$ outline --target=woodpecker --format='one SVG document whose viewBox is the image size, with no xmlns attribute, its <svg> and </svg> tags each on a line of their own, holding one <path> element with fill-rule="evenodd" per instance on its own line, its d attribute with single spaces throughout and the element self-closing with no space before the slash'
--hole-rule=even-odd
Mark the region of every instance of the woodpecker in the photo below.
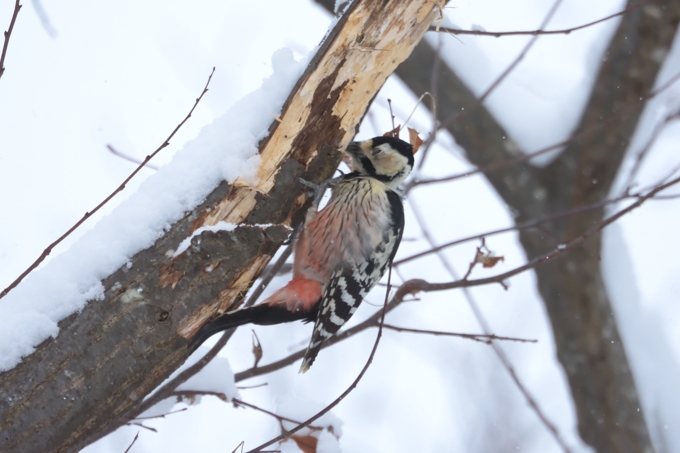
<svg viewBox="0 0 680 453">
<path fill-rule="evenodd" d="M 397 138 L 382 136 L 359 142 L 351 142 L 345 151 L 346 161 L 352 172 L 332 180 L 331 196 L 326 206 L 319 212 L 314 204 L 309 210 L 294 249 L 293 277 L 289 283 L 258 305 L 229 312 L 205 324 L 191 340 L 190 347 L 196 347 L 215 333 L 245 324 L 270 325 L 294 321 L 315 322 L 314 329 L 300 369 L 301 374 L 306 372 L 314 361 L 324 341 L 336 333 L 357 309 L 363 299 L 384 275 L 395 255 L 401 240 L 404 227 L 404 209 L 397 187 L 408 176 L 414 165 L 413 146 Z"/>
</svg>

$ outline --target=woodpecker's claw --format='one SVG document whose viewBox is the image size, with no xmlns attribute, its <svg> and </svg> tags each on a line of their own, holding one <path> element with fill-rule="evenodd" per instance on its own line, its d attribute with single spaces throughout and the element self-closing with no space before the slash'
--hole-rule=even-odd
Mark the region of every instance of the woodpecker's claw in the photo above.
<svg viewBox="0 0 680 453">
<path fill-rule="evenodd" d="M 304 185 L 316 191 L 318 191 L 319 190 L 321 186 L 297 176 L 293 177 L 303 185 Z"/>
<path fill-rule="evenodd" d="M 328 188 L 342 180 L 344 175 L 323 181 L 319 185 L 299 177 L 295 176 L 295 179 L 303 185 L 312 189 L 313 189 L 314 193 L 313 206 L 318 206 L 327 188 Z"/>
</svg>

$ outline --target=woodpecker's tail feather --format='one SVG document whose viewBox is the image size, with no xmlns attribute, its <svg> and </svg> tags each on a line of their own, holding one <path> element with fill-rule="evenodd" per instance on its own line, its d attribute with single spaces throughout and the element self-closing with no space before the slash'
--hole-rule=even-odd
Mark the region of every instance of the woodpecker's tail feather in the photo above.
<svg viewBox="0 0 680 453">
<path fill-rule="evenodd" d="M 302 374 L 306 373 L 310 368 L 314 362 L 321 348 L 323 341 L 319 341 L 318 343 L 314 344 L 310 344 L 308 348 L 305 352 L 305 356 L 304 357 L 300 368 L 298 373 Z"/>
<path fill-rule="evenodd" d="M 230 312 L 229 312 L 203 325 L 195 335 L 191 339 L 189 345 L 189 349 L 196 349 L 204 342 L 214 334 L 249 323 L 261 325 L 271 325 L 300 320 L 311 321 L 316 317 L 316 311 L 308 312 L 296 311 L 298 312 L 292 312 L 286 309 L 285 306 L 272 306 L 261 304 L 254 306 Z"/>
</svg>

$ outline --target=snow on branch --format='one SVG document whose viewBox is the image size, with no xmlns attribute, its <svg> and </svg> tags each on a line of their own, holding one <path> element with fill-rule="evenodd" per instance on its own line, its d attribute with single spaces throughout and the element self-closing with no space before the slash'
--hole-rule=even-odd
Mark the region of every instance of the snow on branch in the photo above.
<svg viewBox="0 0 680 453">
<path fill-rule="evenodd" d="M 144 182 L 137 191 L 64 253 L 30 275 L 1 301 L 2 320 L 20 340 L 2 344 L 3 373 L 0 382 L 0 439 L 11 439 L 2 452 L 37 451 L 76 451 L 128 421 L 124 416 L 187 359 L 186 339 L 213 314 L 238 306 L 249 288 L 302 217 L 309 200 L 296 177 L 318 182 L 331 176 L 340 159 L 340 151 L 351 140 L 372 99 L 398 64 L 405 60 L 440 13 L 442 4 L 426 0 L 384 3 L 374 0 L 358 0 L 349 6 L 305 68 L 293 60 L 291 51 L 278 51 L 273 58 L 274 74 L 256 91 L 239 102 L 223 117 L 207 127 L 166 165 Z M 191 245 L 177 256 L 172 256 L 187 237 Z M 236 225 L 234 229 L 208 228 L 221 222 Z M 23 355 L 22 365 L 12 368 Z"/>
</svg>

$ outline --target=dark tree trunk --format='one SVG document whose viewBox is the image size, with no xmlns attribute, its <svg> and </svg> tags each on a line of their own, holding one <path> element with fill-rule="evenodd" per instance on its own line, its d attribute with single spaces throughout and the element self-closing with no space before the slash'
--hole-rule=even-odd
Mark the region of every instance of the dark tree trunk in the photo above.
<svg viewBox="0 0 680 453">
<path fill-rule="evenodd" d="M 680 2 L 656 0 L 625 13 L 608 48 L 576 134 L 598 128 L 594 133 L 584 135 L 569 145 L 551 165 L 542 169 L 523 163 L 484 173 L 497 192 L 514 211 L 518 223 L 603 200 L 608 194 L 637 125 L 644 104 L 642 100 L 651 92 L 663 61 L 658 56 L 669 52 L 680 18 Z M 550 318 L 560 361 L 566 372 L 578 415 L 579 431 L 583 440 L 601 453 L 653 452 L 652 446 L 634 381 L 603 280 L 600 265 L 601 239 L 598 235 L 573 252 L 536 270 L 538 285 Z M 448 125 L 447 129 L 465 151 L 470 162 L 481 168 L 518 157 L 520 149 L 483 106 L 476 106 L 475 96 L 444 62 L 440 62 L 436 88 L 431 87 L 432 71 L 437 55 L 432 47 L 424 40 L 396 72 L 417 97 L 426 91 L 436 92 L 439 119 L 454 118 L 465 107 L 466 114 L 459 120 Z M 604 219 L 604 210 L 599 209 L 558 221 L 538 229 L 523 230 L 520 239 L 528 258 L 535 258 L 580 235 Z M 316 0 L 330 10 L 332 0 Z M 616 115 L 617 119 L 610 127 L 605 124 Z"/>
</svg>

